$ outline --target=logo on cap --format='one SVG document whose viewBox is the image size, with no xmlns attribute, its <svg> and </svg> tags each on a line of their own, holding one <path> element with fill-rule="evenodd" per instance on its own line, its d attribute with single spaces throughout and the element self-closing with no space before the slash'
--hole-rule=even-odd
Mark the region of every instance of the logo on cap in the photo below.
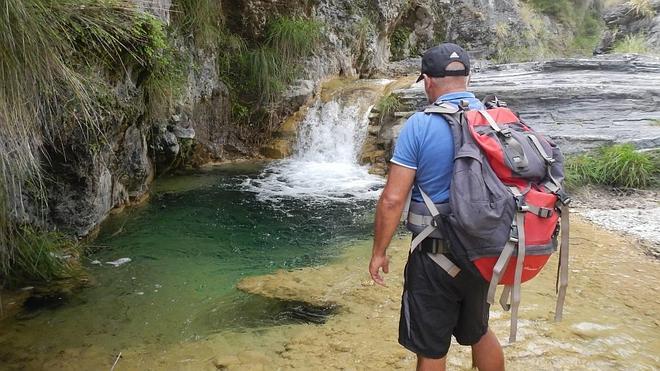
<svg viewBox="0 0 660 371">
<path fill-rule="evenodd" d="M 453 52 L 450 56 L 450 58 L 460 58 L 458 54 L 455 52 Z"/>
</svg>

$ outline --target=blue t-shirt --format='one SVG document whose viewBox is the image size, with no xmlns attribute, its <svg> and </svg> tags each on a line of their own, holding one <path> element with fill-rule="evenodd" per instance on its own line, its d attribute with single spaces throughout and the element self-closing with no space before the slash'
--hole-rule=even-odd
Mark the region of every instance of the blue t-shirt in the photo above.
<svg viewBox="0 0 660 371">
<path fill-rule="evenodd" d="M 415 185 L 420 187 L 430 196 L 434 203 L 446 202 L 449 197 L 449 188 L 452 175 L 454 155 L 454 145 L 450 127 L 446 120 L 440 115 L 417 112 L 410 117 L 405 124 L 396 142 L 392 163 L 416 170 Z M 470 109 L 480 109 L 484 107 L 481 103 L 471 92 L 458 92 L 442 95 L 436 102 L 442 101 L 457 104 L 462 100 L 467 100 Z M 418 187 L 414 187 L 412 199 L 416 201 L 422 201 Z"/>
</svg>

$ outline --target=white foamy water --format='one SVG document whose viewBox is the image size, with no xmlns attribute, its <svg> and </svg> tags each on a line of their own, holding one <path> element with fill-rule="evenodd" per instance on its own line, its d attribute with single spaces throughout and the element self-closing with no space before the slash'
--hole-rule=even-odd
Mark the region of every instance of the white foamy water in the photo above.
<svg viewBox="0 0 660 371">
<path fill-rule="evenodd" d="M 308 112 L 306 117 L 299 127 L 295 153 L 291 158 L 272 162 L 257 179 L 251 179 L 245 182 L 246 189 L 257 193 L 259 199 L 278 201 L 286 197 L 319 200 L 332 200 L 373 199 L 378 197 L 383 184 L 383 178 L 368 173 L 368 167 L 358 165 L 358 159 L 366 134 L 368 122 L 367 117 L 371 107 L 370 102 L 365 99 L 356 99 L 346 104 L 340 98 L 326 103 L 317 102 Z"/>
</svg>

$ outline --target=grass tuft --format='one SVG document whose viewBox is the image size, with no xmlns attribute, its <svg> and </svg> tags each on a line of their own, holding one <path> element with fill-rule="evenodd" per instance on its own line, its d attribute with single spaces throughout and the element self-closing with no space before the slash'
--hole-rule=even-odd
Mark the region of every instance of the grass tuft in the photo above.
<svg viewBox="0 0 660 371">
<path fill-rule="evenodd" d="M 380 114 L 380 119 L 381 123 L 388 117 L 398 110 L 402 108 L 402 103 L 399 97 L 393 94 L 389 94 L 389 95 L 382 97 L 376 105 L 376 109 Z"/>
<path fill-rule="evenodd" d="M 648 44 L 643 34 L 638 34 L 636 35 L 626 35 L 624 39 L 621 40 L 614 45 L 613 50 L 616 53 L 626 53 L 645 54 L 649 53 L 649 49 Z"/>
<path fill-rule="evenodd" d="M 630 6 L 632 12 L 633 12 L 638 16 L 645 18 L 651 18 L 655 16 L 655 11 L 651 2 L 651 0 L 629 0 L 627 4 Z"/>
<path fill-rule="evenodd" d="M 319 44 L 321 35 L 322 25 L 317 21 L 296 17 L 281 17 L 272 21 L 267 28 L 264 42 L 249 46 L 244 40 L 237 36 L 226 32 L 221 41 L 226 53 L 221 61 L 221 74 L 230 87 L 241 100 L 240 107 L 252 107 L 253 112 L 265 107 L 272 107 L 287 85 L 293 81 L 298 74 L 302 59 L 310 55 Z M 252 114 L 245 114 L 245 109 L 239 109 L 240 116 L 235 118 L 250 118 Z"/>
<path fill-rule="evenodd" d="M 208 49 L 212 49 L 216 44 L 218 37 L 221 33 L 223 28 L 224 18 L 221 2 L 216 0 L 174 0 L 171 13 L 172 17 L 172 23 L 179 33 L 184 35 L 193 39 L 197 47 Z"/>
<path fill-rule="evenodd" d="M 17 229 L 16 242 L 17 248 L 12 260 L 11 268 L 7 273 L 7 282 L 9 286 L 28 283 L 35 284 L 43 284 L 55 280 L 74 277 L 78 274 L 80 270 L 77 259 L 81 252 L 81 244 L 59 232 L 44 232 L 28 226 L 22 226 Z"/>
<path fill-rule="evenodd" d="M 569 187 L 576 187 L 581 185 L 592 184 L 631 188 L 644 188 L 653 184 L 660 169 L 658 165 L 649 154 L 636 151 L 633 145 L 616 145 L 608 147 L 603 147 L 594 153 L 575 156 L 569 159 L 566 164 L 566 179 Z"/>
<path fill-rule="evenodd" d="M 280 17 L 271 23 L 267 31 L 267 45 L 274 49 L 282 60 L 282 61 L 295 63 L 300 58 L 310 54 L 318 45 L 321 34 L 321 24 L 317 21 L 296 17 Z"/>
</svg>

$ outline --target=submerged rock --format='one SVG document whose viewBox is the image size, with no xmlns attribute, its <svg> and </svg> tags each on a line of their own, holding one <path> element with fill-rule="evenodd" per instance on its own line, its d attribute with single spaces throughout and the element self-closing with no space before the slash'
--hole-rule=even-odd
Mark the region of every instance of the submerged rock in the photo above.
<svg viewBox="0 0 660 371">
<path fill-rule="evenodd" d="M 126 258 L 121 258 L 113 261 L 109 261 L 105 263 L 107 264 L 116 267 L 126 264 L 132 261 L 132 259 L 125 257 Z"/>
</svg>

